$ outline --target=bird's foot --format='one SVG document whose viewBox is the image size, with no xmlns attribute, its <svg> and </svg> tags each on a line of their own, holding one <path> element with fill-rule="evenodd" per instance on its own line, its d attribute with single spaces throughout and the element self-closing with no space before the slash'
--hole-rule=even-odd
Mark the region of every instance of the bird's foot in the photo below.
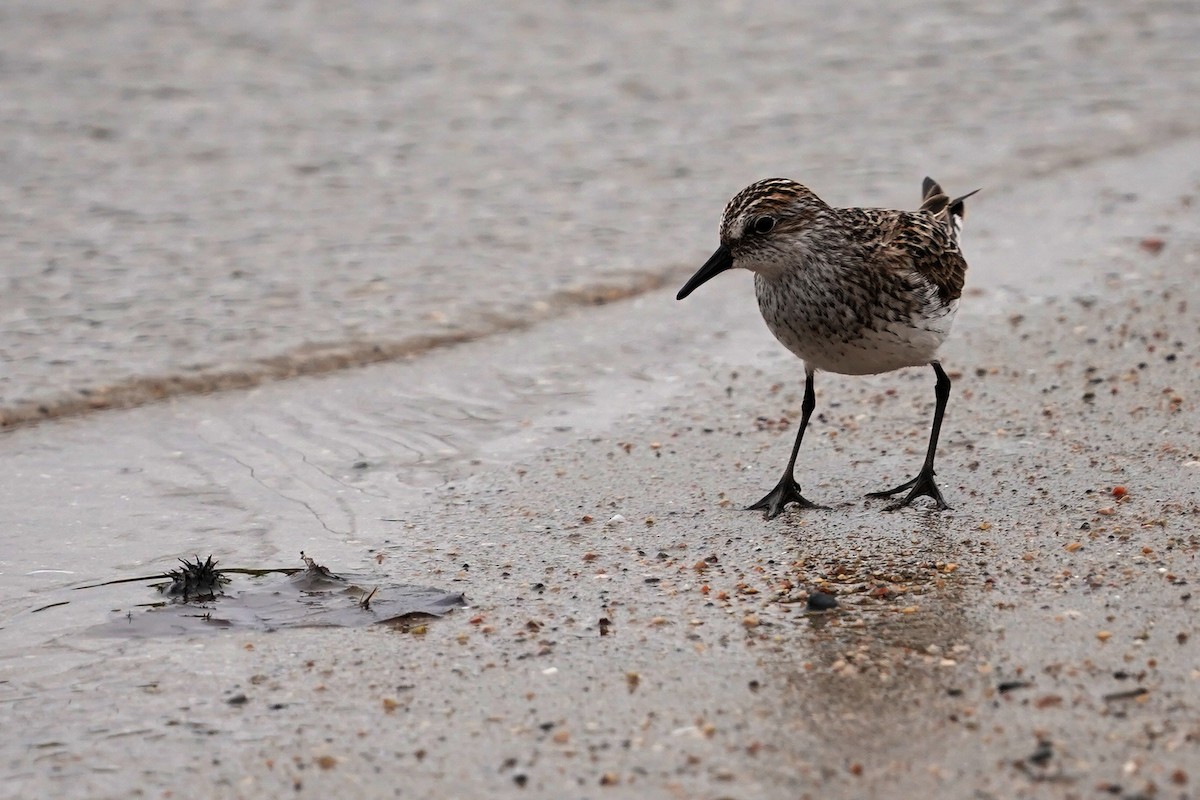
<svg viewBox="0 0 1200 800">
<path fill-rule="evenodd" d="M 934 481 L 934 473 L 932 469 L 923 469 L 916 477 L 890 490 L 869 493 L 865 496 L 872 498 L 885 498 L 909 490 L 903 498 L 886 507 L 885 511 L 894 511 L 907 506 L 918 497 L 931 497 L 935 502 L 937 510 L 947 510 L 951 507 L 946 503 Z"/>
<path fill-rule="evenodd" d="M 801 508 L 827 508 L 813 503 L 802 496 L 800 487 L 790 475 L 785 475 L 776 487 L 759 501 L 749 506 L 745 510 L 764 510 L 764 518 L 770 520 L 780 515 L 788 504 L 795 503 Z"/>
</svg>

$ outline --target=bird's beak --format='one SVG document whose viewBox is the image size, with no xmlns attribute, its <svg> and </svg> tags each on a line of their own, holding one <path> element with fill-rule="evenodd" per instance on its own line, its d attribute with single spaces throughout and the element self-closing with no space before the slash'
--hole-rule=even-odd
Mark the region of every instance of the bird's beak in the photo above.
<svg viewBox="0 0 1200 800">
<path fill-rule="evenodd" d="M 733 267 L 733 259 L 732 254 L 728 247 L 721 245 L 708 260 L 687 282 L 677 294 L 677 301 L 685 298 L 699 286 L 720 273 Z"/>
</svg>

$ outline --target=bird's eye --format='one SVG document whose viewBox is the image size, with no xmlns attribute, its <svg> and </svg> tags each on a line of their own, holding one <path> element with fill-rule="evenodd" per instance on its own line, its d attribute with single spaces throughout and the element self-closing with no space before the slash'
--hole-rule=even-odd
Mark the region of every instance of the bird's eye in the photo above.
<svg viewBox="0 0 1200 800">
<path fill-rule="evenodd" d="M 768 216 L 759 216 L 753 223 L 753 227 L 754 231 L 760 234 L 765 234 L 771 231 L 775 226 L 776 222 L 775 218 Z"/>
</svg>

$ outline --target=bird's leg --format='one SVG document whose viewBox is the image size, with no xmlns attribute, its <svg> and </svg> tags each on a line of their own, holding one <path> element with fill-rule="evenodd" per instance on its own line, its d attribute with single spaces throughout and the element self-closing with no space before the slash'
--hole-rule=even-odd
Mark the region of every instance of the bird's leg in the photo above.
<svg viewBox="0 0 1200 800">
<path fill-rule="evenodd" d="M 790 458 L 781 479 L 775 488 L 759 501 L 747 508 L 747 510 L 764 510 L 764 518 L 769 520 L 778 516 L 789 503 L 795 503 L 802 508 L 823 508 L 802 497 L 800 487 L 793 478 L 795 464 L 804 434 L 811 415 L 815 408 L 814 373 L 810 369 L 806 374 L 805 392 L 802 407 L 802 417 Z"/>
<path fill-rule="evenodd" d="M 869 493 L 867 497 L 877 498 L 888 497 L 907 490 L 909 494 L 886 508 L 889 512 L 908 505 L 916 498 L 926 496 L 934 500 L 939 511 L 950 508 L 943 498 L 934 480 L 934 459 L 942 421 L 949 394 L 951 383 L 938 361 L 930 362 L 936 374 L 935 395 L 936 403 L 934 416 L 927 453 L 920 471 L 916 477 L 892 489 L 885 491 Z"/>
</svg>

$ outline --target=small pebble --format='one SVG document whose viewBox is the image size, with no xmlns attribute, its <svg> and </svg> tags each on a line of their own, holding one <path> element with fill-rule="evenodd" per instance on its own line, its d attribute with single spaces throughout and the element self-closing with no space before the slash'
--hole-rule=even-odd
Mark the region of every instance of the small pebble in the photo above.
<svg viewBox="0 0 1200 800">
<path fill-rule="evenodd" d="M 838 603 L 836 597 L 830 594 L 822 592 L 814 592 L 809 595 L 807 602 L 807 609 L 811 611 L 821 611 L 830 610 L 838 607 Z"/>
</svg>

